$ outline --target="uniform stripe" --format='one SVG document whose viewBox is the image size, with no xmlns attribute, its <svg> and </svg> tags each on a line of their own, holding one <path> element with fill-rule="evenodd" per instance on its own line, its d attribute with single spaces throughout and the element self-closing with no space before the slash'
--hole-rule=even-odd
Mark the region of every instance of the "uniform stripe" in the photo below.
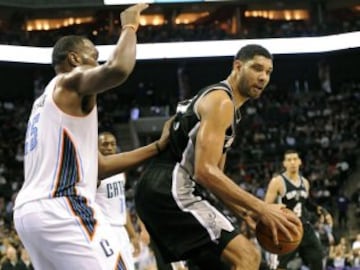
<svg viewBox="0 0 360 270">
<path fill-rule="evenodd" d="M 94 210 L 89 206 L 86 198 L 78 196 L 74 196 L 72 197 L 66 197 L 67 202 L 73 214 L 78 217 L 81 225 L 84 229 L 87 235 L 90 240 L 91 241 L 95 233 L 96 228 L 97 224 L 97 221 L 94 216 Z"/>
<path fill-rule="evenodd" d="M 79 162 L 77 158 L 77 153 L 75 145 L 71 139 L 67 131 L 64 128 L 62 136 L 62 140 L 58 165 L 58 170 L 55 188 L 52 194 L 53 197 L 72 196 L 76 196 L 76 189 L 75 187 L 76 183 L 80 181 L 80 167 Z"/>
<path fill-rule="evenodd" d="M 122 258 L 121 253 L 119 253 L 118 258 L 117 258 L 114 270 L 127 270 L 126 266 Z"/>
<path fill-rule="evenodd" d="M 49 197 L 50 198 L 54 197 L 54 186 L 58 185 L 57 184 L 59 171 L 59 166 L 57 165 L 62 163 L 62 160 L 59 159 L 62 158 L 63 142 L 63 131 L 61 127 L 59 130 L 58 143 L 57 152 L 57 156 L 55 168 L 54 170 L 53 181 L 51 185 Z"/>
<path fill-rule="evenodd" d="M 95 230 L 97 222 L 94 216 L 94 210 L 89 206 L 86 198 L 77 196 L 76 187 L 76 183 L 80 181 L 81 172 L 80 174 L 81 167 L 79 162 L 76 148 L 74 143 L 66 129 L 63 129 L 60 135 L 61 139 L 59 151 L 59 156 L 57 166 L 57 171 L 55 184 L 55 188 L 52 193 L 52 197 L 66 197 L 66 200 L 73 214 L 78 217 L 81 226 L 90 240 L 92 240 Z"/>
</svg>

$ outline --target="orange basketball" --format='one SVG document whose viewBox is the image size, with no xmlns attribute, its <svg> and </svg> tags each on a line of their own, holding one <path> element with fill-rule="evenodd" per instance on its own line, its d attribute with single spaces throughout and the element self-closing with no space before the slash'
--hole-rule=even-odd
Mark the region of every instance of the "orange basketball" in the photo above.
<svg viewBox="0 0 360 270">
<path fill-rule="evenodd" d="M 277 246 L 273 241 L 273 236 L 271 230 L 263 222 L 259 221 L 256 226 L 256 237 L 260 245 L 267 251 L 271 253 L 281 255 L 289 253 L 293 251 L 297 248 L 301 241 L 303 236 L 303 228 L 301 224 L 298 229 L 298 233 L 295 234 L 291 231 L 293 239 L 292 241 L 288 240 L 286 236 L 280 231 L 278 231 L 278 237 L 279 243 Z M 284 208 L 284 215 L 292 215 L 296 217 L 295 213 L 289 209 Z"/>
</svg>

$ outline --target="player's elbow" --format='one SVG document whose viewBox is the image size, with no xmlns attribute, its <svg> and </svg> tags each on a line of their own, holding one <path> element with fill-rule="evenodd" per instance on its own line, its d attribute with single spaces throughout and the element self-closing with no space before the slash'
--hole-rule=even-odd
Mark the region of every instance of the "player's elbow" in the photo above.
<svg viewBox="0 0 360 270">
<path fill-rule="evenodd" d="M 195 170 L 194 175 L 195 178 L 198 183 L 204 186 L 208 186 L 210 184 L 210 180 L 213 178 L 214 174 L 214 170 L 211 165 L 205 164 L 200 164 L 202 165 L 195 166 Z"/>
</svg>

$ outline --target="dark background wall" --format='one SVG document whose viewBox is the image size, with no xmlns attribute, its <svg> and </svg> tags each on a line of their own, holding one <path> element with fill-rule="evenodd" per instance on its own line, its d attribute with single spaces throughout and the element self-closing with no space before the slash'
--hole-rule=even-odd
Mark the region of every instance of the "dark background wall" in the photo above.
<svg viewBox="0 0 360 270">
<path fill-rule="evenodd" d="M 211 58 L 168 60 L 138 61 L 132 74 L 124 85 L 122 85 L 119 93 L 126 101 L 127 97 L 131 98 L 138 87 L 139 82 L 151 82 L 156 91 L 166 96 L 171 95 L 175 95 L 178 90 L 177 71 L 178 67 L 185 67 L 187 73 L 189 77 L 190 86 L 193 92 L 210 83 L 216 82 L 225 78 L 229 73 L 231 69 L 232 57 L 225 57 L 223 58 Z M 274 71 L 272 77 L 272 81 L 281 87 L 292 87 L 295 80 L 308 80 L 311 87 L 318 87 L 319 83 L 318 78 L 318 61 L 326 61 L 330 66 L 332 82 L 334 86 L 342 81 L 359 78 L 360 49 L 351 49 L 342 51 L 319 54 L 289 55 L 275 55 L 274 62 Z M 33 97 L 34 81 L 40 74 L 46 83 L 54 74 L 50 65 L 21 64 L 7 63 L 2 62 L 0 65 L 0 76 L 1 80 L 0 99 L 4 100 L 16 98 L 24 99 Z"/>
</svg>

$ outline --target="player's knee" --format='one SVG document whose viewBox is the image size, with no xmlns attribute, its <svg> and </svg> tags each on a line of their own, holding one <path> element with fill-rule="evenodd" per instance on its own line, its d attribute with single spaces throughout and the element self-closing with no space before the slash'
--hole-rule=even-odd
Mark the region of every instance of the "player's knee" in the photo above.
<svg viewBox="0 0 360 270">
<path fill-rule="evenodd" d="M 239 235 L 229 242 L 229 243 L 222 253 L 222 258 L 226 261 L 232 265 L 232 269 L 239 269 L 258 270 L 260 266 L 261 260 L 261 254 L 259 248 L 251 241 L 247 238 L 242 235 Z"/>
<path fill-rule="evenodd" d="M 259 266 L 261 262 L 261 253 L 259 249 L 253 244 L 254 245 L 249 245 L 249 251 L 250 253 L 248 257 L 247 258 L 251 263 L 252 261 L 254 265 Z"/>
<path fill-rule="evenodd" d="M 232 265 L 235 267 L 233 269 L 239 270 L 242 269 L 259 269 L 259 267 L 261 263 L 261 255 L 260 251 L 255 245 L 251 243 L 239 252 L 238 256 L 233 257 Z"/>
</svg>

